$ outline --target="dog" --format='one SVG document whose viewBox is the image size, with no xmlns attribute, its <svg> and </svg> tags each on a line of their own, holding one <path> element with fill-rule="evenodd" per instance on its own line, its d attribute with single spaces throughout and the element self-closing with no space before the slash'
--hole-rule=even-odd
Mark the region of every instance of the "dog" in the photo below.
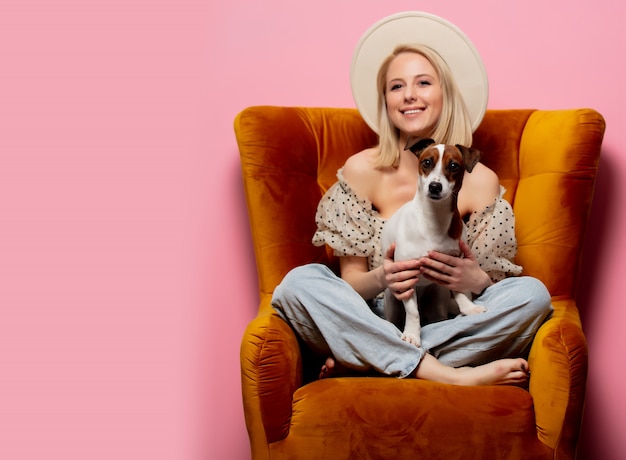
<svg viewBox="0 0 626 460">
<path fill-rule="evenodd" d="M 419 172 L 417 180 L 417 189 L 414 199 L 399 208 L 385 224 L 382 235 L 383 253 L 386 253 L 390 246 L 395 243 L 394 261 L 418 259 L 427 255 L 429 251 L 436 251 L 456 256 L 460 256 L 459 239 L 463 236 L 464 224 L 457 208 L 457 197 L 462 184 L 465 171 L 471 172 L 482 154 L 479 150 L 459 145 L 436 144 L 433 139 L 410 139 L 405 150 L 409 150 L 417 156 L 419 161 Z M 434 283 L 420 276 L 413 297 L 403 301 L 404 313 L 400 303 L 387 288 L 385 293 L 384 314 L 386 319 L 394 323 L 400 328 L 404 327 L 402 339 L 417 346 L 421 346 L 421 334 L 420 313 L 418 307 L 418 297 L 422 296 L 427 286 Z M 485 311 L 484 307 L 474 304 L 470 299 L 471 293 L 453 292 L 460 311 L 464 315 L 480 313 Z"/>
</svg>

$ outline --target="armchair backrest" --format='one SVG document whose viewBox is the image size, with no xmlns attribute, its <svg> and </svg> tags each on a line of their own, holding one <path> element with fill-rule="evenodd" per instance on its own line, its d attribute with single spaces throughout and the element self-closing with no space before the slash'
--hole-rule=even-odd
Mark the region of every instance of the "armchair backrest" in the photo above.
<svg viewBox="0 0 626 460">
<path fill-rule="evenodd" d="M 556 111 L 518 110 L 489 110 L 474 136 L 474 145 L 483 152 L 482 161 L 496 172 L 507 191 L 506 196 L 515 211 L 518 248 L 516 262 L 524 267 L 524 272 L 543 280 L 554 297 L 574 297 L 585 229 L 589 213 L 605 124 L 601 115 L 590 109 Z M 321 262 L 337 270 L 337 262 L 328 248 L 312 246 L 311 240 L 316 228 L 315 213 L 320 198 L 336 180 L 336 172 L 349 156 L 377 143 L 377 138 L 354 109 L 277 107 L 263 106 L 244 109 L 235 119 L 235 131 L 239 147 L 261 295 L 269 295 L 290 269 L 306 263 Z"/>
</svg>

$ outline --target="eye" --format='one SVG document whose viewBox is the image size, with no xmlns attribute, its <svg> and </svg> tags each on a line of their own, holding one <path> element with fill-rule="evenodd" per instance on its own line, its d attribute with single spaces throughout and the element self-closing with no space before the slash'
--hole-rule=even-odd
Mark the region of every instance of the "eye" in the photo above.
<svg viewBox="0 0 626 460">
<path fill-rule="evenodd" d="M 459 163 L 453 161 L 451 162 L 450 162 L 448 166 L 448 170 L 453 173 L 457 172 L 459 171 L 461 167 Z"/>
<path fill-rule="evenodd" d="M 398 90 L 402 88 L 402 85 L 398 83 L 391 85 L 390 89 L 388 90 L 393 91 L 394 91 Z"/>
<path fill-rule="evenodd" d="M 433 166 L 433 160 L 430 158 L 426 158 L 422 160 L 421 164 L 423 169 L 428 170 L 432 168 Z"/>
<path fill-rule="evenodd" d="M 418 86 L 430 86 L 431 84 L 431 82 L 427 80 L 421 80 L 419 81 L 418 82 Z"/>
</svg>

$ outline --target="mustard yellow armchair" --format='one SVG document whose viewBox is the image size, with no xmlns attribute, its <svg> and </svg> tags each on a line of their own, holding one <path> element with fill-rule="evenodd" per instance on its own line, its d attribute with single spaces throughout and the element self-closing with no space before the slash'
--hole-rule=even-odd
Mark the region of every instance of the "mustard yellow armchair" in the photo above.
<svg viewBox="0 0 626 460">
<path fill-rule="evenodd" d="M 246 422 L 253 459 L 526 459 L 574 459 L 584 405 L 588 354 L 575 298 L 583 238 L 588 219 L 605 124 L 601 115 L 590 109 L 551 111 L 529 110 L 489 110 L 474 137 L 474 145 L 483 152 L 482 161 L 497 172 L 516 215 L 518 247 L 516 262 L 522 265 L 525 273 L 541 279 L 548 286 L 556 312 L 537 333 L 529 357 L 531 376 L 528 390 L 509 386 L 463 387 L 418 380 L 368 376 L 314 379 L 321 363 L 310 358 L 288 325 L 269 306 L 273 289 L 293 266 L 319 261 L 337 269 L 337 262 L 329 249 L 311 245 L 316 207 L 323 193 L 336 181 L 335 173 L 348 156 L 376 143 L 376 138 L 354 109 L 253 107 L 241 111 L 235 122 L 259 281 L 260 304 L 256 318 L 247 326 L 241 345 L 242 391 Z"/>
</svg>

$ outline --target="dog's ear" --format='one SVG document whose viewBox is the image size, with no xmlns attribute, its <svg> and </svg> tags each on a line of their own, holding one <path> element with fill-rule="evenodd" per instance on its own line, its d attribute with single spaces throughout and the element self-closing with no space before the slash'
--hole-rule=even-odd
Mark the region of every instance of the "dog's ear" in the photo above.
<svg viewBox="0 0 626 460">
<path fill-rule="evenodd" d="M 482 153 L 477 149 L 473 148 L 469 148 L 463 145 L 457 144 L 456 146 L 460 151 L 462 155 L 465 168 L 468 172 L 471 172 L 480 159 Z"/>
<path fill-rule="evenodd" d="M 417 155 L 426 148 L 431 145 L 435 143 L 435 141 L 429 138 L 409 137 L 406 145 L 404 150 L 409 150 L 413 153 Z"/>
</svg>

